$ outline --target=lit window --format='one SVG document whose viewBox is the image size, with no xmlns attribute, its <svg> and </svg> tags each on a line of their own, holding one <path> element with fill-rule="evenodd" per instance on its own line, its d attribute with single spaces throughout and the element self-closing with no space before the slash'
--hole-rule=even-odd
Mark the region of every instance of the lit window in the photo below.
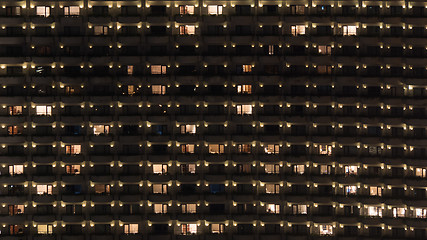
<svg viewBox="0 0 427 240">
<path fill-rule="evenodd" d="M 108 194 L 106 195 L 110 194 L 111 186 L 108 184 L 95 184 L 94 189 L 95 189 L 95 193 L 98 194 Z"/>
<path fill-rule="evenodd" d="M 50 7 L 48 6 L 36 6 L 36 14 L 37 16 L 46 17 L 50 16 Z"/>
<path fill-rule="evenodd" d="M 167 164 L 153 164 L 153 174 L 166 174 L 168 172 L 167 169 Z"/>
<path fill-rule="evenodd" d="M 208 14 L 211 15 L 219 15 L 223 14 L 223 6 L 221 5 L 208 5 Z"/>
<path fill-rule="evenodd" d="M 197 224 L 182 224 L 181 227 L 181 233 L 182 235 L 186 235 L 197 234 Z"/>
<path fill-rule="evenodd" d="M 427 174 L 427 169 L 425 168 L 415 168 L 415 176 L 418 177 L 426 178 Z"/>
<path fill-rule="evenodd" d="M 266 207 L 266 211 L 267 213 L 280 214 L 280 205 L 278 204 L 267 204 Z"/>
<path fill-rule="evenodd" d="M 12 135 L 18 135 L 22 134 L 22 127 L 20 126 L 16 126 L 16 125 L 14 126 L 8 126 L 8 135 L 14 136 Z"/>
<path fill-rule="evenodd" d="M 244 94 L 252 94 L 252 85 L 237 85 L 237 93 Z"/>
<path fill-rule="evenodd" d="M 357 31 L 357 27 L 355 26 L 350 26 L 344 25 L 343 28 L 343 35 L 346 36 L 352 36 L 356 35 Z"/>
<path fill-rule="evenodd" d="M 324 175 L 325 174 L 331 174 L 332 166 L 330 165 L 321 165 L 319 166 L 320 174 Z"/>
<path fill-rule="evenodd" d="M 151 74 L 156 75 L 161 75 L 166 74 L 166 72 L 167 66 L 161 65 L 152 65 L 151 68 Z"/>
<path fill-rule="evenodd" d="M 291 28 L 291 33 L 293 36 L 304 35 L 305 35 L 305 25 L 292 25 Z"/>
<path fill-rule="evenodd" d="M 127 95 L 131 96 L 135 94 L 136 88 L 134 85 L 126 85 L 125 87 L 125 91 L 123 92 L 126 96 Z"/>
<path fill-rule="evenodd" d="M 40 224 L 38 225 L 37 226 L 37 233 L 42 235 L 53 234 L 53 225 L 49 224 Z"/>
<path fill-rule="evenodd" d="M 21 106 L 9 106 L 8 109 L 8 113 L 10 116 L 21 115 L 22 115 L 23 109 L 23 107 Z"/>
<path fill-rule="evenodd" d="M 11 176 L 23 174 L 24 172 L 24 166 L 22 165 L 9 165 L 9 173 Z"/>
<path fill-rule="evenodd" d="M 297 174 L 304 174 L 305 172 L 305 165 L 301 164 L 297 164 L 299 165 L 293 165 L 293 172 Z"/>
<path fill-rule="evenodd" d="M 67 16 L 78 16 L 80 13 L 80 7 L 78 6 L 64 6 L 64 15 Z"/>
<path fill-rule="evenodd" d="M 320 236 L 321 235 L 332 235 L 333 233 L 333 226 L 330 224 L 323 224 L 319 225 Z"/>
<path fill-rule="evenodd" d="M 36 115 L 43 116 L 51 116 L 52 114 L 52 107 L 50 106 L 45 105 L 41 106 L 36 106 Z"/>
<path fill-rule="evenodd" d="M 107 35 L 108 33 L 108 26 L 96 26 L 92 27 L 94 28 L 94 35 Z"/>
<path fill-rule="evenodd" d="M 155 204 L 153 205 L 154 213 L 157 214 L 163 214 L 167 213 L 167 204 Z"/>
<path fill-rule="evenodd" d="M 251 115 L 252 113 L 252 105 L 248 105 L 250 104 L 246 105 L 237 105 L 236 107 L 238 116 L 239 115 Z"/>
<path fill-rule="evenodd" d="M 127 75 L 133 75 L 134 71 L 134 66 L 132 65 L 127 65 L 126 71 L 127 73 Z"/>
<path fill-rule="evenodd" d="M 196 164 L 181 164 L 181 173 L 184 174 L 192 174 L 196 173 Z"/>
<path fill-rule="evenodd" d="M 317 73 L 320 74 L 331 74 L 332 72 L 332 67 L 329 65 L 321 65 L 317 66 Z"/>
<path fill-rule="evenodd" d="M 357 175 L 358 167 L 356 166 L 345 166 L 345 175 Z"/>
<path fill-rule="evenodd" d="M 76 91 L 74 87 L 70 86 L 65 86 L 65 93 L 68 95 L 73 95 Z"/>
<path fill-rule="evenodd" d="M 51 195 L 52 193 L 52 189 L 53 189 L 52 185 L 48 184 L 40 184 L 42 185 L 37 185 L 37 194 L 40 195 Z"/>
<path fill-rule="evenodd" d="M 156 194 L 167 194 L 167 184 L 153 184 L 153 193 Z"/>
<path fill-rule="evenodd" d="M 349 186 L 345 186 L 345 195 L 356 195 L 357 193 L 357 186 L 353 185 Z"/>
<path fill-rule="evenodd" d="M 23 233 L 24 225 L 9 225 L 9 234 L 12 235 L 22 235 L 24 232 Z"/>
<path fill-rule="evenodd" d="M 238 144 L 238 152 L 241 153 L 251 153 L 251 145 L 249 144 Z"/>
<path fill-rule="evenodd" d="M 195 25 L 182 25 L 180 26 L 179 27 L 179 34 L 182 35 L 194 35 L 195 33 Z"/>
<path fill-rule="evenodd" d="M 267 144 L 264 148 L 264 152 L 267 154 L 279 154 L 280 148 L 281 147 L 277 144 Z"/>
<path fill-rule="evenodd" d="M 223 154 L 225 149 L 224 150 L 224 145 L 222 144 L 209 144 L 209 153 L 212 154 Z"/>
<path fill-rule="evenodd" d="M 324 55 L 330 55 L 331 53 L 331 46 L 327 45 L 319 45 L 318 48 L 318 53 Z"/>
<path fill-rule="evenodd" d="M 186 124 L 188 125 L 183 125 L 179 126 L 181 127 L 181 134 L 195 134 L 196 132 L 196 125 L 193 124 L 191 125 Z"/>
<path fill-rule="evenodd" d="M 81 173 L 81 166 L 76 164 L 72 165 L 66 165 L 66 173 L 69 174 L 77 175 Z"/>
<path fill-rule="evenodd" d="M 24 205 L 9 205 L 9 214 L 10 216 L 22 214 L 24 213 L 24 209 L 25 209 Z"/>
<path fill-rule="evenodd" d="M 218 224 L 211 224 L 211 233 L 216 234 L 221 234 L 225 232 L 225 226 L 224 224 L 220 224 L 216 223 Z"/>
<path fill-rule="evenodd" d="M 402 207 L 393 207 L 392 212 L 393 210 L 393 217 L 396 218 L 405 217 L 405 215 L 406 209 Z"/>
<path fill-rule="evenodd" d="M 265 172 L 268 174 L 278 174 L 279 172 L 279 165 L 277 164 L 265 164 L 264 169 L 265 167 Z"/>
<path fill-rule="evenodd" d="M 81 154 L 81 145 L 66 145 L 65 150 L 66 148 L 66 154 L 69 155 L 76 155 Z"/>
<path fill-rule="evenodd" d="M 369 146 L 368 149 L 370 155 L 380 155 L 382 151 L 381 147 L 377 146 Z"/>
<path fill-rule="evenodd" d="M 326 155 L 330 156 L 332 153 L 332 146 L 330 145 L 319 145 L 319 154 L 322 155 Z"/>
<path fill-rule="evenodd" d="M 305 12 L 305 6 L 303 5 L 291 5 L 291 14 L 298 15 L 303 15 Z"/>
<path fill-rule="evenodd" d="M 369 206 L 367 210 L 367 216 L 376 217 L 382 217 L 382 211 L 381 207 L 373 206 Z"/>
<path fill-rule="evenodd" d="M 104 135 L 109 134 L 110 126 L 108 125 L 94 125 L 93 129 L 94 135 Z"/>
<path fill-rule="evenodd" d="M 195 7 L 192 5 L 181 5 L 183 6 L 179 6 L 179 10 L 181 15 L 193 15 L 194 13 Z"/>
<path fill-rule="evenodd" d="M 382 188 L 377 186 L 370 186 L 370 195 L 373 196 L 382 196 Z"/>
<path fill-rule="evenodd" d="M 307 214 L 307 205 L 293 204 L 292 207 L 292 213 L 295 214 Z"/>
<path fill-rule="evenodd" d="M 138 224 L 124 224 L 124 234 L 137 234 L 138 232 Z"/>
<path fill-rule="evenodd" d="M 193 144 L 182 144 L 181 147 L 181 152 L 184 153 L 188 153 L 193 154 L 195 151 L 195 145 Z"/>
<path fill-rule="evenodd" d="M 252 72 L 252 65 L 248 64 L 244 64 L 243 66 L 242 64 L 242 72 L 244 73 L 248 73 Z"/>
<path fill-rule="evenodd" d="M 196 204 L 182 204 L 181 209 L 182 209 L 182 213 L 192 214 L 196 213 L 197 209 L 196 211 L 197 207 L 196 209 Z"/>
<path fill-rule="evenodd" d="M 414 211 L 415 217 L 418 218 L 427 218 L 427 209 L 423 208 L 415 208 Z"/>
<path fill-rule="evenodd" d="M 6 7 L 6 16 L 20 16 L 21 14 L 21 7 L 19 6 L 15 7 L 10 6 Z"/>
<path fill-rule="evenodd" d="M 278 184 L 265 184 L 266 189 L 266 193 L 269 194 L 279 194 L 280 192 L 280 185 Z"/>
<path fill-rule="evenodd" d="M 268 55 L 274 55 L 275 53 L 274 49 L 274 45 L 268 45 Z"/>
<path fill-rule="evenodd" d="M 166 93 L 166 86 L 162 85 L 152 85 L 152 94 L 159 95 L 165 95 Z"/>
</svg>

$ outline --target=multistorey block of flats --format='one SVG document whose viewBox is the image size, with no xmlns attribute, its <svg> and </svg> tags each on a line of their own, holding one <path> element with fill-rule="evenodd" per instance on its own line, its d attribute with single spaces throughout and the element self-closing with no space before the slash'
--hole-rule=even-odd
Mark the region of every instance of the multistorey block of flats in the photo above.
<svg viewBox="0 0 427 240">
<path fill-rule="evenodd" d="M 175 1 L 1 0 L 0 8 L 0 240 L 135 240 L 201 240 L 406 239 L 425 239 L 427 224 L 426 98 L 427 8 L 425 1 L 332 1 L 328 0 L 250 1 Z"/>
</svg>

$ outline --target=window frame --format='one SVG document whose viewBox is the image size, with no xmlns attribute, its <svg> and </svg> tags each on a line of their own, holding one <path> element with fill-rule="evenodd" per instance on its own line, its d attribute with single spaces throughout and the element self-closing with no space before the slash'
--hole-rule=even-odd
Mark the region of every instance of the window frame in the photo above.
<svg viewBox="0 0 427 240">
<path fill-rule="evenodd" d="M 124 234 L 129 235 L 134 234 L 138 234 L 139 232 L 139 225 L 136 223 L 131 223 L 127 224 L 124 224 L 123 231 Z"/>
<path fill-rule="evenodd" d="M 70 16 L 68 17 L 79 16 L 80 14 L 80 7 L 78 6 L 64 6 L 63 11 L 64 9 L 64 16 Z M 78 10 L 77 14 L 71 14 L 76 12 L 75 9 L 79 9 Z M 74 11 L 71 10 L 74 9 Z"/>
<path fill-rule="evenodd" d="M 224 154 L 225 152 L 225 145 L 223 144 L 209 144 L 208 147 L 209 154 Z M 216 149 L 218 151 L 213 151 Z"/>
<path fill-rule="evenodd" d="M 167 74 L 167 66 L 165 65 L 154 64 L 156 65 L 151 65 L 150 70 L 151 75 L 163 75 Z"/>
<path fill-rule="evenodd" d="M 300 24 L 298 25 L 291 25 L 291 35 L 293 36 L 297 36 L 306 35 L 306 29 L 305 25 Z"/>
<path fill-rule="evenodd" d="M 53 193 L 53 185 L 51 184 L 37 184 L 36 188 L 37 194 L 38 195 L 52 195 Z"/>
<path fill-rule="evenodd" d="M 66 145 L 65 148 L 65 154 L 68 155 L 78 155 L 82 154 L 82 146 L 79 144 L 69 144 L 71 145 Z"/>
<path fill-rule="evenodd" d="M 35 112 L 37 116 L 52 116 L 52 106 L 50 105 L 39 105 L 35 107 Z"/>
<path fill-rule="evenodd" d="M 222 15 L 223 13 L 223 5 L 208 5 L 207 8 L 207 14 L 210 15 Z M 210 11 L 213 10 L 213 12 Z"/>
<path fill-rule="evenodd" d="M 49 17 L 51 14 L 51 7 L 49 6 L 35 6 L 35 12 L 36 16 L 41 17 Z"/>
<path fill-rule="evenodd" d="M 194 15 L 195 13 L 196 7 L 193 5 L 180 5 L 179 8 L 179 14 L 182 15 Z"/>
</svg>

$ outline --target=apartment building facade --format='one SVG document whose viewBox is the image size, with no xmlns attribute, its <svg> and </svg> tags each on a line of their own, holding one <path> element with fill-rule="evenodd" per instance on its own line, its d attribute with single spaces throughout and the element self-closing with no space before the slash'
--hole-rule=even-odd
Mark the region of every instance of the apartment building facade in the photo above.
<svg viewBox="0 0 427 240">
<path fill-rule="evenodd" d="M 75 240 L 176 240 L 391 239 L 426 239 L 427 217 L 426 105 L 427 7 L 425 1 L 332 1 L 328 0 L 250 1 L 197 1 L 5 0 L 0 2 L 0 239 Z"/>
</svg>

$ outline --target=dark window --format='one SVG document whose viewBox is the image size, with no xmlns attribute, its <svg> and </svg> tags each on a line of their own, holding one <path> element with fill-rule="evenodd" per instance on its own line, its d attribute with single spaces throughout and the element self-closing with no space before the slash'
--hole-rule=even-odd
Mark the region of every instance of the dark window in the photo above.
<svg viewBox="0 0 427 240">
<path fill-rule="evenodd" d="M 249 5 L 237 5 L 235 6 L 236 12 L 236 14 L 239 15 L 247 15 L 251 14 L 251 6 Z"/>
<path fill-rule="evenodd" d="M 209 35 L 222 35 L 224 33 L 224 29 L 223 25 L 209 25 L 207 26 L 207 30 L 206 34 Z"/>
<path fill-rule="evenodd" d="M 225 191 L 225 185 L 223 184 L 210 184 L 209 188 L 211 193 L 215 194 L 222 193 Z"/>
<path fill-rule="evenodd" d="M 330 15 L 331 13 L 331 6 L 327 5 L 318 5 L 317 8 L 317 14 L 322 15 Z"/>
<path fill-rule="evenodd" d="M 167 30 L 166 26 L 150 26 L 151 32 L 153 34 L 157 35 L 161 35 L 166 34 L 166 28 Z"/>
<path fill-rule="evenodd" d="M 317 31 L 317 35 L 322 36 L 328 36 L 332 34 L 332 30 L 331 26 L 318 26 L 316 27 Z"/>
<path fill-rule="evenodd" d="M 165 15 L 166 13 L 166 6 L 150 6 L 151 12 L 154 15 Z"/>
<path fill-rule="evenodd" d="M 80 27 L 76 26 L 64 26 L 64 35 L 71 36 L 80 35 Z"/>
<path fill-rule="evenodd" d="M 263 8 L 263 13 L 266 14 L 277 14 L 278 12 L 278 6 L 276 5 L 264 5 Z"/>
<path fill-rule="evenodd" d="M 108 15 L 109 9 L 109 7 L 107 6 L 93 6 L 92 9 L 93 9 L 92 12 L 93 10 L 93 15 L 98 16 Z"/>
<path fill-rule="evenodd" d="M 346 6 L 342 6 L 342 15 L 347 16 L 355 15 L 357 11 L 357 8 L 353 5 L 344 5 Z"/>
<path fill-rule="evenodd" d="M 124 15 L 129 15 L 127 16 L 133 15 L 137 15 L 138 13 L 137 6 L 121 6 L 121 14 Z"/>
<path fill-rule="evenodd" d="M 391 6 L 390 9 L 390 13 L 395 16 L 398 16 L 402 15 L 403 11 L 403 10 L 402 6 Z"/>
<path fill-rule="evenodd" d="M 378 6 L 367 6 L 367 15 L 370 16 L 379 16 L 380 11 L 380 7 Z"/>
</svg>

